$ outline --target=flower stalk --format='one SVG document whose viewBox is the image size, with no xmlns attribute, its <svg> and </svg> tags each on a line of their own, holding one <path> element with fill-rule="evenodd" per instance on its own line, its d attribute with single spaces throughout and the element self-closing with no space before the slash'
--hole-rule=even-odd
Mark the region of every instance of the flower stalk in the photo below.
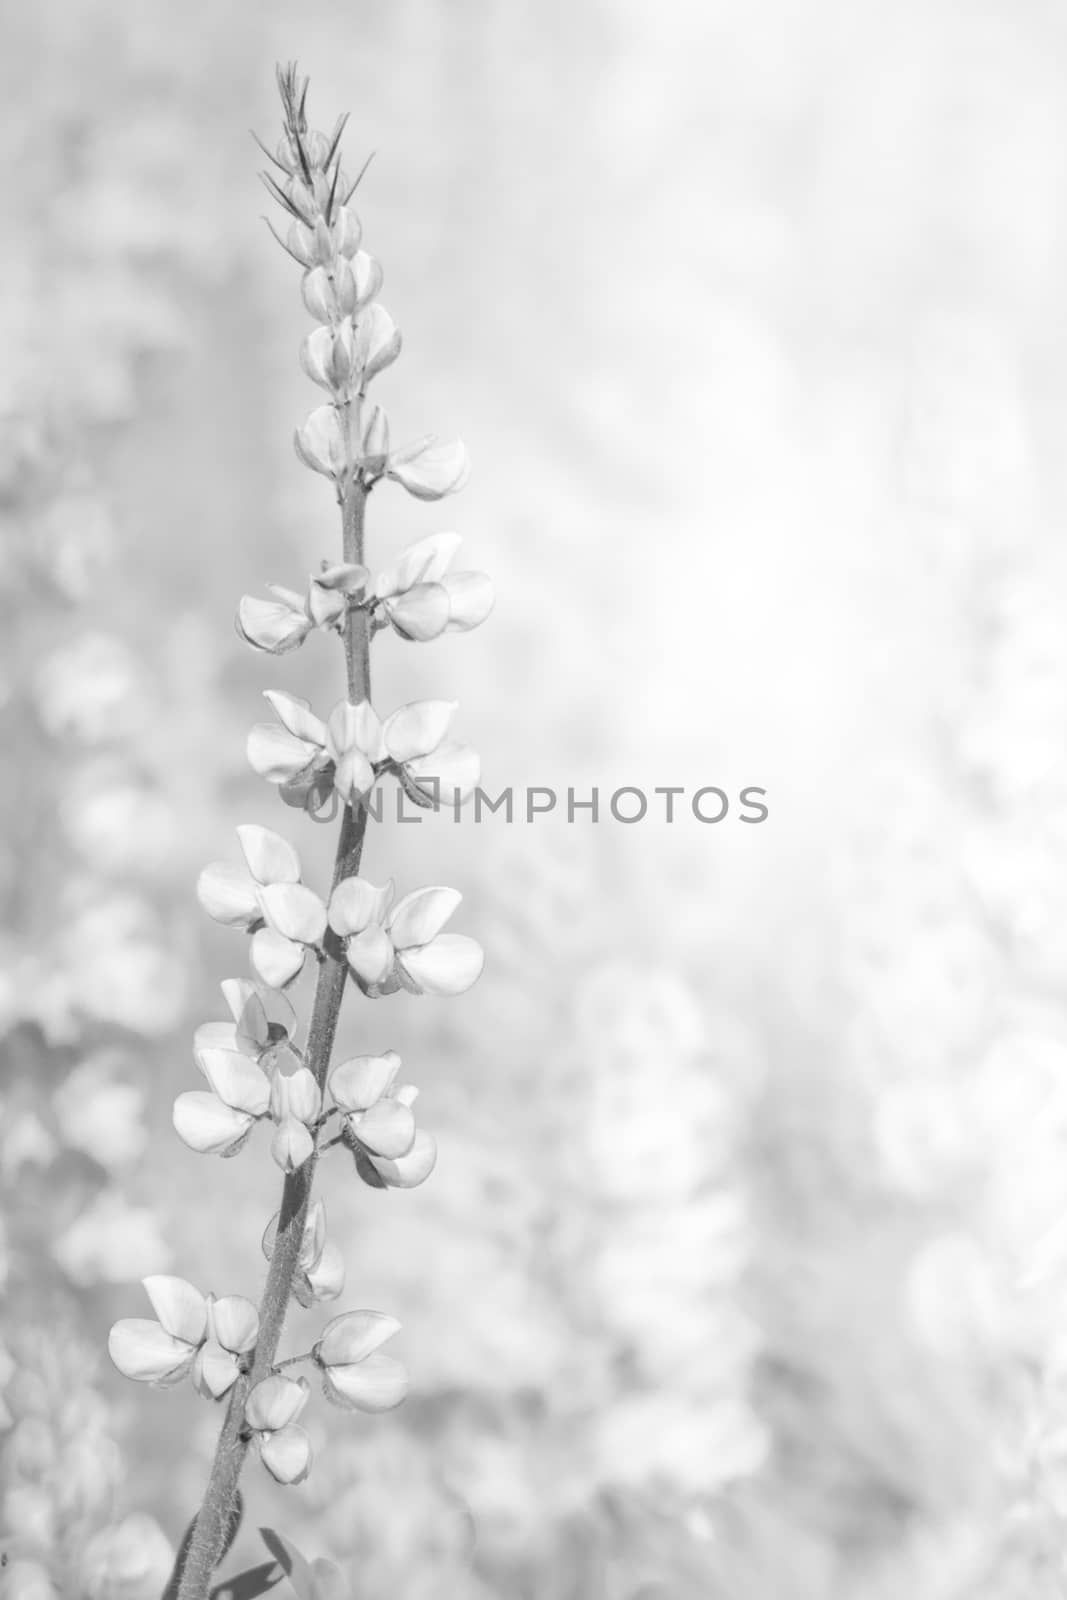
<svg viewBox="0 0 1067 1600">
<path fill-rule="evenodd" d="M 208 1022 L 197 1030 L 193 1058 L 210 1087 L 177 1097 L 174 1127 L 191 1150 L 236 1156 L 261 1122 L 274 1128 L 269 1153 L 284 1173 L 279 1211 L 262 1236 L 269 1267 L 258 1308 L 240 1296 L 208 1297 L 181 1278 L 157 1277 L 144 1280 L 157 1320 L 123 1319 L 110 1332 L 111 1359 L 127 1376 L 165 1387 L 189 1377 L 200 1395 L 227 1404 L 205 1495 L 187 1536 L 169 1592 L 182 1600 L 206 1600 L 239 1516 L 239 1479 L 251 1449 L 278 1483 L 298 1484 L 311 1470 L 311 1442 L 299 1421 L 311 1393 L 308 1379 L 284 1376 L 284 1369 L 311 1361 L 328 1402 L 370 1414 L 399 1405 L 408 1387 L 403 1366 L 379 1348 L 400 1329 L 395 1319 L 380 1311 L 352 1310 L 334 1318 L 307 1354 L 275 1361 L 290 1301 L 308 1307 L 337 1298 L 344 1285 L 344 1258 L 326 1233 L 325 1204 L 312 1198 L 319 1161 L 333 1147 L 352 1155 L 357 1176 L 372 1189 L 413 1188 L 429 1177 L 436 1159 L 436 1143 L 414 1123 L 415 1086 L 400 1082 L 396 1052 L 332 1061 L 338 1021 L 349 984 L 373 1000 L 397 993 L 455 995 L 470 987 L 481 971 L 482 951 L 471 937 L 442 932 L 461 896 L 438 885 L 396 899 L 391 882 L 379 888 L 360 877 L 372 788 L 392 777 L 421 805 L 439 804 L 443 785 L 455 799 L 478 782 L 475 752 L 444 738 L 456 705 L 445 701 L 414 702 L 382 720 L 371 703 L 370 644 L 376 634 L 390 631 L 411 643 L 474 627 L 488 615 L 493 595 L 485 575 L 449 571 L 458 540 L 448 533 L 421 540 L 375 580 L 365 566 L 365 504 L 375 484 L 390 479 L 421 500 L 434 501 L 462 486 L 467 472 L 464 447 L 427 441 L 393 450 L 384 409 L 367 400 L 367 384 L 398 357 L 401 335 L 377 299 L 382 270 L 363 250 L 339 149 L 345 118 L 329 137 L 307 127 L 307 82 L 291 66 L 278 72 L 285 126 L 266 186 L 291 219 L 284 247 L 303 267 L 303 302 L 317 325 L 301 351 L 303 370 L 331 396 L 295 433 L 298 459 L 333 481 L 341 516 L 341 561 L 312 575 L 305 593 L 276 587 L 269 602 L 244 596 L 237 614 L 237 633 L 258 651 L 282 656 L 317 632 L 335 633 L 343 644 L 346 694 L 326 719 L 279 690 L 267 692 L 282 726 L 252 729 L 248 755 L 254 770 L 278 786 L 284 803 L 314 811 L 331 787 L 344 801 L 328 901 L 303 882 L 297 852 L 279 833 L 251 823 L 237 830 L 246 866 L 213 863 L 198 880 L 200 903 L 214 919 L 248 934 L 252 979 L 229 979 L 221 986 L 233 1022 Z M 305 1045 L 299 1045 L 296 1012 L 286 995 L 311 957 L 318 968 Z"/>
</svg>

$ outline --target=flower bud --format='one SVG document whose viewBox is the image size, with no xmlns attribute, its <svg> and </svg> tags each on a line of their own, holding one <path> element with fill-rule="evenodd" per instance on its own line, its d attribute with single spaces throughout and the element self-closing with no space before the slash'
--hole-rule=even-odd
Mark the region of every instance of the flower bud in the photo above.
<svg viewBox="0 0 1067 1600">
<path fill-rule="evenodd" d="M 396 360 L 400 352 L 402 340 L 400 332 L 389 313 L 379 303 L 368 305 L 359 316 L 355 326 L 354 360 L 361 373 L 361 390 L 379 372 Z"/>
<path fill-rule="evenodd" d="M 319 264 L 316 248 L 315 234 L 313 228 L 295 220 L 290 225 L 287 235 L 287 244 L 290 251 L 305 267 L 311 268 Z"/>
<path fill-rule="evenodd" d="M 333 225 L 334 238 L 337 252 L 350 260 L 359 248 L 362 232 L 359 218 L 353 210 L 345 206 L 341 206 L 335 209 Z"/>
<path fill-rule="evenodd" d="M 387 415 L 381 405 L 375 404 L 364 415 L 360 453 L 360 466 L 365 473 L 380 475 L 386 468 L 389 446 L 389 427 Z"/>
<path fill-rule="evenodd" d="M 245 595 L 240 601 L 235 621 L 238 634 L 253 647 L 274 654 L 284 654 L 299 647 L 311 630 L 312 622 L 302 611 L 281 600 L 268 601 Z"/>
<path fill-rule="evenodd" d="M 434 639 L 444 632 L 450 621 L 449 592 L 439 583 L 425 583 L 415 585 L 403 593 L 384 602 L 384 609 L 392 626 L 404 638 L 410 641 L 426 641 Z"/>
<path fill-rule="evenodd" d="M 309 468 L 338 480 L 345 474 L 348 465 L 342 424 L 335 407 L 326 404 L 311 412 L 303 426 L 296 431 L 294 442 L 298 456 Z"/>
<path fill-rule="evenodd" d="M 376 258 L 361 250 L 357 250 L 352 258 L 351 265 L 356 291 L 356 311 L 360 310 L 370 302 L 380 291 L 383 281 L 382 269 Z"/>
</svg>

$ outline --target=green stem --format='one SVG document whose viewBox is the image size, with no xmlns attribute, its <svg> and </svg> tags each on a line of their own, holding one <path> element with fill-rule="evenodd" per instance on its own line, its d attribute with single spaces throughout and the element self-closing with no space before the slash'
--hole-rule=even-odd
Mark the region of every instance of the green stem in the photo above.
<svg viewBox="0 0 1067 1600">
<path fill-rule="evenodd" d="M 182 1571 L 178 1600 L 208 1600 L 212 1577 L 223 1551 L 249 1442 L 244 1435 L 244 1406 L 251 1388 L 272 1372 L 301 1249 L 318 1156 L 318 1148 L 306 1163 L 284 1179 L 277 1234 L 259 1311 L 260 1331 L 250 1371 L 239 1378 L 233 1387 L 207 1486 Z M 329 930 L 325 943 L 325 956 L 319 967 L 305 1060 L 321 1089 L 325 1086 L 348 972 L 342 942 Z M 348 694 L 353 703 L 370 697 L 369 621 L 366 613 L 350 611 L 344 637 Z M 366 807 L 345 807 L 336 853 L 332 886 L 359 872 L 367 821 Z M 366 490 L 358 476 L 349 480 L 341 501 L 344 560 L 362 563 Z"/>
</svg>

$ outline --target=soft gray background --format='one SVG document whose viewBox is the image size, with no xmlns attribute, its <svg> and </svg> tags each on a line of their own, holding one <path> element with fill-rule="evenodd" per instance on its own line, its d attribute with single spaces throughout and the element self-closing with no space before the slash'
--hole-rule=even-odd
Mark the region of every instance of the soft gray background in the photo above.
<svg viewBox="0 0 1067 1600">
<path fill-rule="evenodd" d="M 414 1398 L 385 1419 L 311 1415 L 319 1459 L 307 1486 L 282 1493 L 250 1462 L 248 1558 L 264 1520 L 347 1565 L 356 1596 L 626 1600 L 988 1600 L 1061 1595 L 1067 1488 L 1065 1156 L 1067 588 L 1062 551 L 1067 24 L 1052 4 L 810 3 L 214 5 L 4 4 L 0 42 L 6 214 L 0 258 L 0 459 L 3 793 L 0 1176 L 4 1194 L 4 1586 L 15 1599 L 150 1597 L 203 1484 L 217 1417 L 190 1393 L 135 1390 L 100 1362 L 110 1320 L 143 1312 L 138 1276 L 169 1269 L 219 1292 L 257 1293 L 277 1177 L 258 1146 L 230 1165 L 196 1160 L 169 1132 L 170 1100 L 195 1080 L 187 1041 L 244 951 L 197 913 L 191 884 L 246 819 L 278 824 L 317 871 L 331 846 L 249 776 L 242 745 L 265 686 L 335 699 L 338 663 L 320 641 L 277 664 L 242 651 L 229 624 L 239 594 L 301 577 L 336 546 L 332 497 L 292 456 L 291 430 L 318 398 L 295 363 L 306 322 L 294 267 L 267 237 L 250 124 L 274 142 L 274 60 L 299 57 L 321 126 L 349 108 L 349 166 L 376 150 L 359 208 L 406 350 L 380 387 L 398 434 L 463 434 L 475 463 L 470 489 L 439 508 L 382 489 L 371 506 L 372 557 L 449 526 L 498 584 L 498 610 L 478 634 L 414 650 L 383 639 L 375 670 L 384 709 L 415 693 L 456 694 L 488 784 L 765 786 L 768 823 L 430 825 L 375 835 L 369 875 L 457 883 L 490 963 L 467 999 L 351 1008 L 350 1040 L 403 1049 L 443 1152 L 432 1183 L 410 1195 L 356 1194 L 340 1169 L 326 1180 L 332 1228 L 346 1245 L 349 1302 L 398 1314 Z"/>
</svg>

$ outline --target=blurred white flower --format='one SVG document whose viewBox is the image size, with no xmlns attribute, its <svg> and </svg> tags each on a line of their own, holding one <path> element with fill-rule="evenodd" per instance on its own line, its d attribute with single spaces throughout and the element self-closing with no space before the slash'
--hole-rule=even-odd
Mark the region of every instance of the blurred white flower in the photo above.
<svg viewBox="0 0 1067 1600">
<path fill-rule="evenodd" d="M 145 1097 L 142 1090 L 120 1078 L 126 1064 L 123 1056 L 114 1051 L 101 1051 L 89 1057 L 72 1070 L 52 1096 L 53 1107 L 61 1134 L 66 1144 L 89 1155 L 103 1167 L 114 1170 L 136 1161 L 146 1147 L 147 1133 L 143 1120 Z"/>
<path fill-rule="evenodd" d="M 132 1205 L 117 1193 L 105 1191 L 94 1199 L 56 1240 L 53 1248 L 56 1261 L 72 1281 L 81 1286 L 103 1283 L 121 1283 L 144 1276 L 154 1266 L 170 1257 L 156 1214 L 147 1208 Z"/>
<path fill-rule="evenodd" d="M 91 1600 L 158 1600 L 172 1569 L 176 1552 L 161 1527 L 152 1516 L 144 1513 L 132 1513 L 115 1526 L 102 1529 L 89 1540 L 82 1555 L 80 1575 Z"/>
<path fill-rule="evenodd" d="M 40 669 L 36 685 L 36 700 L 43 724 L 54 738 L 92 744 L 124 738 L 137 732 L 150 714 L 150 700 L 142 668 L 126 645 L 116 637 L 100 633 L 86 633 L 51 651 Z"/>
<path fill-rule="evenodd" d="M 139 896 L 86 885 L 86 905 L 72 913 L 61 929 L 59 951 L 71 1002 L 81 1013 L 156 1038 L 174 1028 L 185 1004 L 185 978 L 179 963 L 174 961 L 151 905 Z"/>
<path fill-rule="evenodd" d="M 46 1567 L 38 1562 L 29 1560 L 15 1560 L 9 1566 L 4 1576 L 4 1588 L 5 1600 L 62 1600 Z"/>
<path fill-rule="evenodd" d="M 100 872 L 136 871 L 139 875 L 154 872 L 169 861 L 180 838 L 179 821 L 171 804 L 161 793 L 132 776 L 123 766 L 112 761 L 92 762 L 74 777 L 69 789 L 60 796 L 60 808 L 65 831 L 71 843 Z"/>
</svg>

